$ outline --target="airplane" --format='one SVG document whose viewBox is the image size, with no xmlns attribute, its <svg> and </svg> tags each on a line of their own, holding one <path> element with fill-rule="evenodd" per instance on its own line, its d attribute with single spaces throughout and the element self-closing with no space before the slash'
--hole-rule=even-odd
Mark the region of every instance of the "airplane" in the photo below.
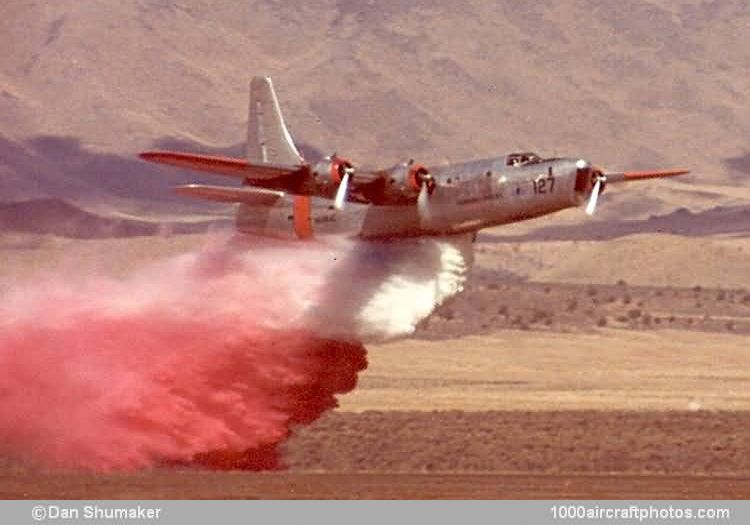
<svg viewBox="0 0 750 525">
<path fill-rule="evenodd" d="M 138 155 L 144 160 L 238 179 L 242 185 L 237 187 L 190 184 L 176 187 L 177 193 L 206 200 L 239 204 L 236 219 L 237 231 L 277 237 L 307 240 L 326 235 L 341 235 L 372 239 L 469 234 L 474 236 L 481 229 L 530 219 L 572 207 L 585 206 L 585 213 L 593 216 L 604 189 L 613 184 L 684 175 L 689 170 L 679 169 L 662 171 L 608 172 L 581 158 L 546 158 L 531 152 L 519 152 L 485 159 L 431 167 L 409 160 L 384 169 L 371 170 L 359 169 L 347 159 L 334 154 L 314 163 L 307 163 L 296 146 L 283 119 L 279 103 L 270 77 L 255 77 L 251 80 L 247 140 L 247 158 L 243 159 L 170 151 L 148 151 Z"/>
</svg>

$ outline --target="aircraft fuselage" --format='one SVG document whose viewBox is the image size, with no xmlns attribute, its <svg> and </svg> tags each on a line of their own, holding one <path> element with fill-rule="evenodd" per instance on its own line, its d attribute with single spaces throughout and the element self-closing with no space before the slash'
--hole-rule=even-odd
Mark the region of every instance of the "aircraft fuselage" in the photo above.
<svg viewBox="0 0 750 525">
<path fill-rule="evenodd" d="M 240 205 L 237 215 L 237 226 L 240 231 L 274 236 L 307 238 L 329 235 L 342 235 L 366 238 L 405 237 L 424 235 L 439 235 L 468 232 L 536 217 L 579 205 L 584 201 L 591 187 L 591 180 L 580 180 L 578 159 L 540 159 L 525 164 L 513 165 L 513 155 L 430 168 L 436 185 L 431 196 L 429 218 L 421 217 L 415 205 L 379 205 L 350 203 L 342 210 L 337 210 L 328 199 L 306 196 L 286 196 L 271 206 Z"/>
</svg>

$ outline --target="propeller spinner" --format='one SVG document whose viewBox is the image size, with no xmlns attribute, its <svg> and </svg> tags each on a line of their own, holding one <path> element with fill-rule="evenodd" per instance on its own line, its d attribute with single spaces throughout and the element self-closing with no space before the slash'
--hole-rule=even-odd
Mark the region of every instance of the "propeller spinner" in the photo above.
<svg viewBox="0 0 750 525">
<path fill-rule="evenodd" d="M 578 192 L 580 186 L 591 187 L 590 193 L 588 199 L 585 209 L 585 213 L 590 216 L 594 214 L 598 203 L 599 197 L 606 185 L 607 177 L 601 170 L 593 167 L 585 160 L 581 159 L 576 164 L 578 174 L 576 186 Z"/>
</svg>

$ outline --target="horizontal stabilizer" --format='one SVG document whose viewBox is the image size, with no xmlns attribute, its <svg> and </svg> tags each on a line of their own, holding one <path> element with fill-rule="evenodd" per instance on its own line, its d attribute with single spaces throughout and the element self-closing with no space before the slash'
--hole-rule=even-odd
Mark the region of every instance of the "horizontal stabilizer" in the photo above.
<svg viewBox="0 0 750 525">
<path fill-rule="evenodd" d="M 675 170 L 653 171 L 636 172 L 614 173 L 607 173 L 606 175 L 607 183 L 625 182 L 632 181 L 642 180 L 671 177 L 683 175 L 689 173 L 689 170 L 681 169 Z"/>
<path fill-rule="evenodd" d="M 222 202 L 240 203 L 258 206 L 268 206 L 272 205 L 280 198 L 284 196 L 283 192 L 258 188 L 244 187 L 238 188 L 193 184 L 175 187 L 175 191 L 179 194 L 211 201 Z"/>
<path fill-rule="evenodd" d="M 143 152 L 138 156 L 142 159 L 151 162 L 170 165 L 182 168 L 240 178 L 259 179 L 271 179 L 293 174 L 299 170 L 301 166 L 292 166 L 261 163 L 250 163 L 243 159 L 164 151 Z"/>
</svg>

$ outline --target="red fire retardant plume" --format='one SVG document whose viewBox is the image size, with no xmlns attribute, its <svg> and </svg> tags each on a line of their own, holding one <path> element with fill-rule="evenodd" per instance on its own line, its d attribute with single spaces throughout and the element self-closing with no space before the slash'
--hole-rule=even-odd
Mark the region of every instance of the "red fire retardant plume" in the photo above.
<svg viewBox="0 0 750 525">
<path fill-rule="evenodd" d="M 81 468 L 102 471 L 194 462 L 220 468 L 279 468 L 277 448 L 295 425 L 310 423 L 337 404 L 335 394 L 349 391 L 355 386 L 358 372 L 366 367 L 365 348 L 359 343 L 328 340 L 301 321 L 307 303 L 322 292 L 321 270 L 335 255 L 329 249 L 280 246 L 258 250 L 236 249 L 224 246 L 168 260 L 125 280 L 86 276 L 75 280 L 60 276 L 12 290 L 0 306 L 0 455 L 52 467 Z"/>
</svg>

